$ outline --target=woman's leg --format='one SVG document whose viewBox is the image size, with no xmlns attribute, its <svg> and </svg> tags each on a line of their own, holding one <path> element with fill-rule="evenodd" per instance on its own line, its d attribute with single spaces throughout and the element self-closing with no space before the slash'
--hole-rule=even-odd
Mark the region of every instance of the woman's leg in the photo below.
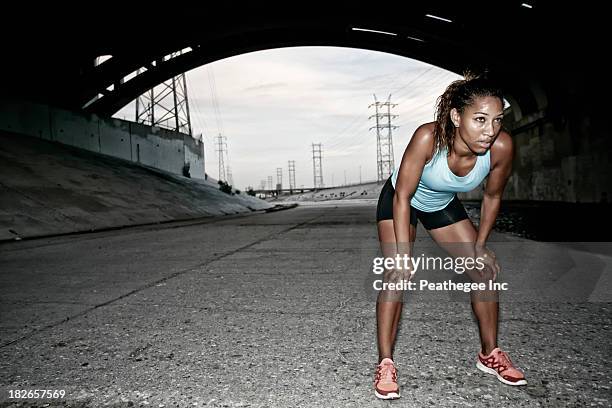
<svg viewBox="0 0 612 408">
<path fill-rule="evenodd" d="M 403 304 L 401 300 L 403 295 L 402 291 L 380 291 L 378 296 L 377 307 L 377 333 L 379 357 L 379 362 L 385 358 L 389 358 L 393 359 L 392 355 Z M 395 235 L 393 227 L 393 220 L 383 220 L 378 223 L 378 235 L 383 257 L 395 257 Z M 410 224 L 409 235 L 410 233 L 411 251 L 416 235 L 416 227 Z"/>
<path fill-rule="evenodd" d="M 499 304 L 497 291 L 471 291 L 472 308 L 478 322 L 482 351 L 483 354 L 488 355 L 497 345 L 498 317 Z M 441 228 L 433 229 L 428 231 L 432 238 L 453 257 L 474 257 L 474 250 L 473 246 L 477 237 L 477 231 L 470 220 L 466 219 Z M 482 276 L 475 270 L 467 271 L 471 279 L 476 281 L 487 282 L 492 276 L 489 272 Z"/>
</svg>

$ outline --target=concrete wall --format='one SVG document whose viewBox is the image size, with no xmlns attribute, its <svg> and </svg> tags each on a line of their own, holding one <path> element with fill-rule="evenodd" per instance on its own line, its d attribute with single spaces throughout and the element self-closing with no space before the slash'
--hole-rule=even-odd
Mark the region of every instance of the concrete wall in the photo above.
<svg viewBox="0 0 612 408">
<path fill-rule="evenodd" d="M 515 144 L 515 157 L 512 176 L 504 196 L 509 199 L 575 202 L 610 202 L 612 190 L 612 163 L 610 160 L 611 144 L 608 130 L 591 122 L 590 114 L 578 112 L 573 116 L 554 122 L 542 111 L 513 124 L 513 137 Z"/>
<path fill-rule="evenodd" d="M 132 160 L 138 163 L 168 171 L 177 174 L 182 174 L 182 170 L 185 163 L 185 157 L 183 149 L 184 141 L 183 135 L 157 127 L 153 127 L 131 122 L 130 127 L 132 150 Z"/>
<path fill-rule="evenodd" d="M 6 103 L 0 100 L 0 128 L 7 131 L 17 133 L 28 135 L 48 140 L 52 140 L 52 134 L 51 129 L 49 108 L 45 105 L 25 104 Z"/>
<path fill-rule="evenodd" d="M 515 147 L 515 154 L 512 173 L 504 193 L 504 199 L 515 200 L 554 201 L 591 203 L 612 201 L 612 139 L 605 115 L 592 112 L 580 106 L 580 100 L 566 113 L 552 117 L 545 109 L 525 115 L 513 115 L 511 111 L 506 117 L 512 119 L 505 124 L 512 134 Z M 469 193 L 459 194 L 460 198 L 469 199 L 481 199 L 484 185 Z"/>
<path fill-rule="evenodd" d="M 111 156 L 121 158 L 127 160 L 132 160 L 132 152 L 130 128 L 130 123 L 119 119 L 108 118 L 108 119 L 99 119 L 100 145 L 100 152 Z"/>
<path fill-rule="evenodd" d="M 185 164 L 189 166 L 190 174 L 192 178 L 205 178 L 205 169 L 204 165 L 205 161 L 204 145 L 201 140 L 197 140 L 185 134 L 184 139 L 184 151 L 185 153 L 184 158 Z"/>
<path fill-rule="evenodd" d="M 59 109 L 51 108 L 50 113 L 51 131 L 53 140 L 60 143 L 69 145 L 91 151 L 100 152 L 99 127 L 99 121 L 97 117 L 92 115 L 79 115 L 65 110 Z"/>
<path fill-rule="evenodd" d="M 6 101 L 0 100 L 0 129 L 7 131 L 41 138 L 80 148 L 167 171 L 179 175 L 183 175 L 183 168 L 188 164 L 191 178 L 205 179 L 204 172 L 205 167 L 203 142 L 182 133 L 113 118 L 102 118 L 80 112 L 74 112 L 33 103 Z"/>
</svg>

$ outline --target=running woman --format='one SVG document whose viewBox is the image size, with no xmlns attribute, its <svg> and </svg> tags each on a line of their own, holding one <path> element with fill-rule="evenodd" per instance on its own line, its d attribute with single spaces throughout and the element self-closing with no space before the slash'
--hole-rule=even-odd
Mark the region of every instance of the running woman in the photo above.
<svg viewBox="0 0 612 408">
<path fill-rule="evenodd" d="M 485 246 L 499 210 L 502 195 L 511 171 L 513 155 L 513 142 L 511 136 L 502 129 L 504 99 L 501 91 L 485 78 L 467 74 L 464 79 L 451 83 L 437 101 L 435 121 L 421 125 L 415 132 L 405 150 L 400 167 L 395 170 L 382 189 L 377 206 L 377 225 L 379 239 L 384 256 L 411 256 L 419 219 L 434 241 L 454 257 L 482 257 L 486 268 L 470 271 L 470 277 L 479 276 L 479 281 L 495 280 L 500 268 L 494 253 Z M 509 385 L 526 385 L 525 375 L 512 362 L 508 354 L 500 349 L 497 342 L 499 302 L 496 291 L 471 291 L 472 309 L 477 319 L 481 344 L 476 360 L 477 368 L 496 377 L 500 381 Z M 403 303 L 399 291 L 380 291 L 377 303 L 377 334 L 379 357 L 374 384 L 376 397 L 383 399 L 394 399 L 400 397 L 393 351 Z M 473 190 L 487 177 L 482 203 L 479 229 L 474 227 L 456 193 Z M 403 278 L 410 278 L 410 271 L 403 271 Z"/>
</svg>

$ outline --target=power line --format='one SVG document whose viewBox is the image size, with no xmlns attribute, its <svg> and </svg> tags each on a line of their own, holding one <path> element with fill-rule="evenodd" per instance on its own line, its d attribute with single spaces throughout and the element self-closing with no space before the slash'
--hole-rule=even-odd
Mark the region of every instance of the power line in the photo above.
<svg viewBox="0 0 612 408">
<path fill-rule="evenodd" d="M 341 136 L 348 131 L 353 129 L 358 122 L 362 118 L 361 114 L 356 115 L 350 123 L 338 133 L 334 135 L 336 142 L 327 143 L 328 149 L 335 149 L 339 147 L 349 145 L 353 145 L 354 139 L 350 138 L 347 140 L 342 140 Z M 396 94 L 398 91 L 406 88 L 425 75 L 435 68 L 437 68 L 432 66 L 419 73 L 416 77 L 412 78 L 409 82 L 396 89 L 392 94 Z M 389 73 L 379 77 L 379 80 L 381 80 L 388 76 L 394 73 Z M 396 79 L 401 75 L 401 72 L 396 74 L 393 83 L 397 83 Z M 435 73 L 441 72 L 445 75 L 445 71 L 440 71 Z M 410 95 L 411 91 L 407 94 Z M 411 87 L 410 91 L 413 89 Z"/>
<path fill-rule="evenodd" d="M 212 103 L 218 130 L 219 137 L 223 139 L 219 143 L 219 177 L 224 176 L 223 181 L 233 184 L 233 179 L 230 166 L 229 155 L 229 150 L 227 147 L 227 137 L 223 136 L 223 124 L 217 92 L 216 83 L 213 67 L 208 65 L 207 70 Z"/>
<path fill-rule="evenodd" d="M 210 133 L 204 116 L 197 101 L 197 98 L 192 98 L 190 104 L 191 108 L 192 106 L 195 113 L 194 119 L 197 123 L 198 127 L 201 129 L 201 133 L 205 135 L 209 135 Z M 192 85 L 191 81 L 188 75 L 186 74 L 186 78 L 189 89 L 194 89 Z"/>
<path fill-rule="evenodd" d="M 223 125 L 218 99 L 216 86 L 216 82 L 213 67 L 208 65 L 207 71 L 209 82 L 209 86 L 211 94 L 211 99 L 215 116 L 218 132 L 219 133 L 223 134 Z"/>
</svg>

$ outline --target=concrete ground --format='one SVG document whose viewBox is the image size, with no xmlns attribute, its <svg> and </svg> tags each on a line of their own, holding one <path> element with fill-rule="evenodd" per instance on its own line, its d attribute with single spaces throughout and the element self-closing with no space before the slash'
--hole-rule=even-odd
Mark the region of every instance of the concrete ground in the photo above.
<svg viewBox="0 0 612 408">
<path fill-rule="evenodd" d="M 156 406 L 267 407 L 500 406 L 611 406 L 612 290 L 609 255 L 530 241 L 494 233 L 490 241 L 496 246 L 505 276 L 517 294 L 502 294 L 500 344 L 526 373 L 529 383 L 526 387 L 509 387 L 475 369 L 478 336 L 466 296 L 429 292 L 415 293 L 407 300 L 395 353 L 402 395 L 400 401 L 379 401 L 373 396 L 372 381 L 377 357 L 371 263 L 377 249 L 373 201 L 335 205 L 313 205 L 267 214 L 237 215 L 196 222 L 185 222 L 0 244 L 0 406 Z M 67 391 L 62 401 L 9 400 L 9 390 L 44 389 Z M 436 249 L 424 231 L 419 229 L 416 250 Z"/>
</svg>

